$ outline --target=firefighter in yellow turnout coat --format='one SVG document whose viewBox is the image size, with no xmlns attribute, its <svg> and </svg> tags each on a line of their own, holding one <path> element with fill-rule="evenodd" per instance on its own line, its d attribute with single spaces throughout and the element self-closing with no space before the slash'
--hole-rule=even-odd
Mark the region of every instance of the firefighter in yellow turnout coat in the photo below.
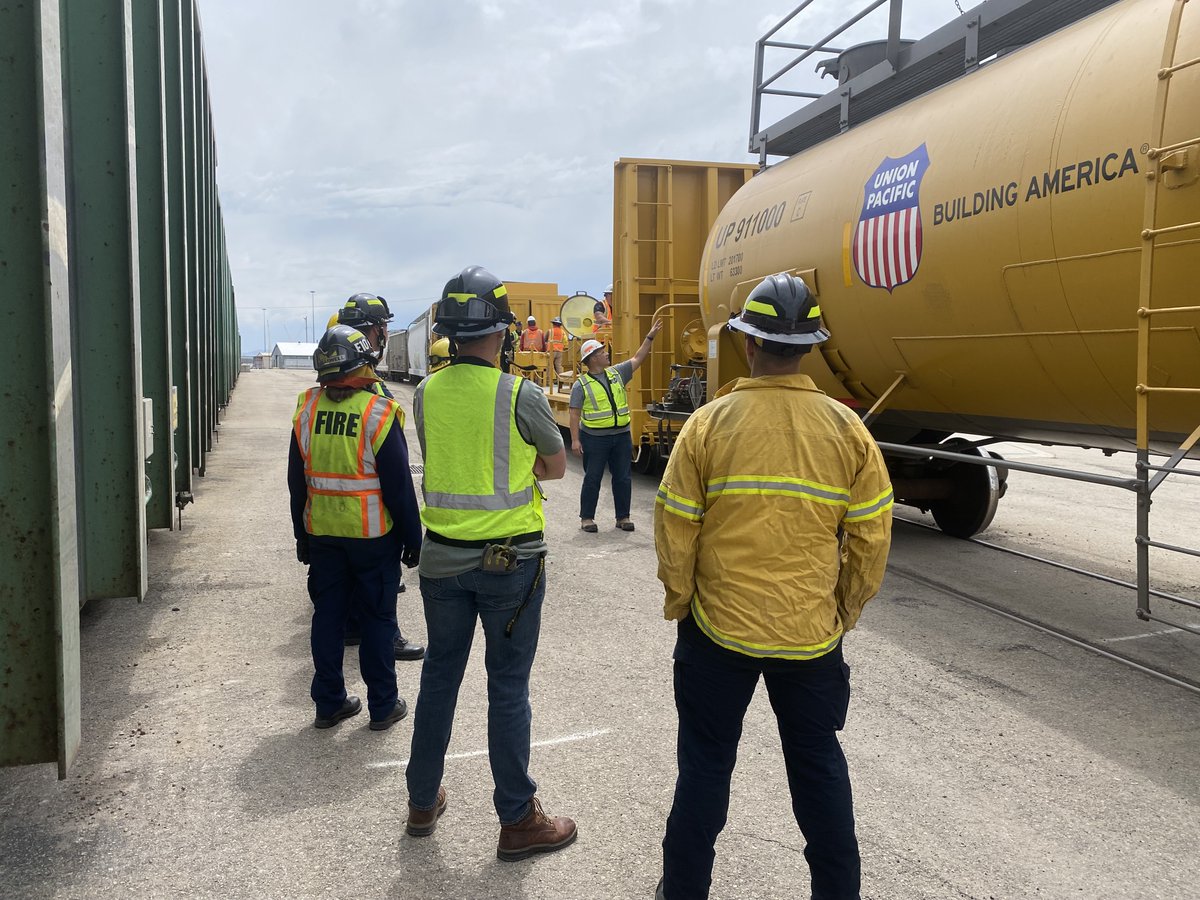
<svg viewBox="0 0 1200 900">
<path fill-rule="evenodd" d="M 301 393 L 293 421 L 288 480 L 298 561 L 309 565 L 308 587 L 313 606 L 311 643 L 315 672 L 310 693 L 316 705 L 315 727 L 328 728 L 362 710 L 359 699 L 346 693 L 342 670 L 343 644 L 347 616 L 353 608 L 361 627 L 360 669 L 367 686 L 372 730 L 384 730 L 406 715 L 406 702 L 397 694 L 392 641 L 396 630 L 395 601 L 399 563 L 418 564 L 421 538 L 419 515 L 396 401 L 369 390 L 377 377 L 371 367 L 372 349 L 364 334 L 341 324 L 327 331 L 313 356 L 320 386 Z"/>
<path fill-rule="evenodd" d="M 802 355 L 829 335 L 821 326 L 819 308 L 801 279 L 783 274 L 770 277 L 753 290 L 730 328 L 744 333 L 752 377 L 736 381 L 686 422 L 671 456 L 656 499 L 655 530 L 660 579 L 665 587 L 665 618 L 679 622 L 675 658 L 675 692 L 679 723 L 677 787 L 664 841 L 664 878 L 658 896 L 690 899 L 708 897 L 716 838 L 725 823 L 742 719 L 760 677 L 764 678 L 779 727 L 795 816 L 805 837 L 814 898 L 858 898 L 860 869 L 847 767 L 836 733 L 844 724 L 849 698 L 849 671 L 842 658 L 842 639 L 881 584 L 890 540 L 892 491 L 880 451 L 854 412 L 824 395 L 799 369 Z"/>
</svg>

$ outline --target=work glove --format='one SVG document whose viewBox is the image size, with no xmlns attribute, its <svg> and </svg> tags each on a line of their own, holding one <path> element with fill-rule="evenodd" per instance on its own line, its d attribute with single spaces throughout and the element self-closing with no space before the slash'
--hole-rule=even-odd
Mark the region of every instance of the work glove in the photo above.
<svg viewBox="0 0 1200 900">
<path fill-rule="evenodd" d="M 420 558 L 420 544 L 412 547 L 405 547 L 401 556 L 401 561 L 404 566 L 411 569 L 418 566 Z"/>
<path fill-rule="evenodd" d="M 297 539 L 296 544 L 296 559 L 302 564 L 309 565 L 309 545 L 307 539 Z"/>
</svg>

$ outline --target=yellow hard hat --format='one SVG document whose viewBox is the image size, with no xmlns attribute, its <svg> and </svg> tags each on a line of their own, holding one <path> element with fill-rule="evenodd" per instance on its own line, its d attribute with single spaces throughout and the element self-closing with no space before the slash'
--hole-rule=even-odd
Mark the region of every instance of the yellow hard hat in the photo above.
<svg viewBox="0 0 1200 900">
<path fill-rule="evenodd" d="M 329 319 L 327 325 L 327 330 L 330 329 L 339 324 L 339 313 L 335 312 Z"/>
<path fill-rule="evenodd" d="M 443 368 L 452 361 L 449 338 L 443 337 L 431 343 L 428 358 L 428 367 L 430 374 Z"/>
</svg>

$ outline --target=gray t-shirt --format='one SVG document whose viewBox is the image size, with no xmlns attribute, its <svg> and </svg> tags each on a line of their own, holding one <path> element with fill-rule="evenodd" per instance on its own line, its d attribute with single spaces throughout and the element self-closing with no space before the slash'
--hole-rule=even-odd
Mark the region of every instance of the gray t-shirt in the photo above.
<svg viewBox="0 0 1200 900">
<path fill-rule="evenodd" d="M 541 456 L 553 456 L 564 448 L 562 435 L 544 394 L 534 383 L 522 378 L 518 388 L 515 415 L 518 431 Z M 430 578 L 452 577 L 477 568 L 480 564 L 483 550 L 476 548 L 454 547 L 432 541 L 427 537 L 423 540 L 418 574 Z M 413 403 L 414 418 L 423 460 L 425 456 L 425 445 L 423 411 L 423 382 L 415 391 Z M 528 558 L 546 552 L 547 546 L 544 539 L 513 546 L 519 558 Z M 541 490 L 540 483 L 534 489 Z"/>
<path fill-rule="evenodd" d="M 633 377 L 634 369 L 632 359 L 610 367 L 617 374 L 623 385 L 627 385 Z M 576 409 L 582 409 L 584 402 L 584 388 L 577 378 L 572 387 L 569 402 L 569 408 Z M 617 434 L 630 431 L 630 424 L 608 428 L 589 428 L 582 421 L 579 426 L 591 434 L 602 435 Z"/>
</svg>

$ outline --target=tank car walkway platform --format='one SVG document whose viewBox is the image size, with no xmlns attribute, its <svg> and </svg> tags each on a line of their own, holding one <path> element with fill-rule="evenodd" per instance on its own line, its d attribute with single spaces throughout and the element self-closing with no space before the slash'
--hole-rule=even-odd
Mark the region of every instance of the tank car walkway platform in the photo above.
<svg viewBox="0 0 1200 900">
<path fill-rule="evenodd" d="M 563 852 L 514 864 L 498 862 L 486 750 L 485 689 L 479 652 L 468 671 L 446 772 L 451 804 L 434 837 L 417 840 L 403 835 L 410 719 L 381 734 L 368 731 L 365 714 L 328 731 L 313 730 L 304 569 L 295 561 L 284 488 L 288 430 L 294 399 L 310 374 L 268 370 L 243 373 L 181 531 L 151 536 L 152 588 L 147 600 L 92 603 L 82 611 L 83 747 L 66 781 L 57 781 L 53 766 L 0 770 L 0 897 L 290 897 L 621 900 L 653 897 L 674 776 L 674 713 L 671 690 L 672 626 L 662 621 L 651 524 L 655 479 L 634 476 L 634 534 L 611 528 L 611 497 L 601 494 L 599 535 L 577 529 L 578 460 L 548 490 L 549 586 L 534 685 L 534 771 L 546 809 L 577 818 L 580 840 Z M 1149 632 L 1132 617 L 1132 598 L 1115 588 L 898 524 L 889 577 L 845 645 L 855 689 L 844 741 L 854 780 L 866 899 L 891 900 L 962 898 L 1180 898 L 1196 896 L 1200 856 L 1200 697 L 968 604 L 957 593 L 1084 617 L 1192 679 L 1200 675 L 1200 644 Z M 746 720 L 728 827 L 719 841 L 713 898 L 736 900 L 808 897 L 802 840 L 792 818 L 770 705 L 759 695 Z M 1103 527 L 1107 518 L 1068 507 L 1036 537 L 1004 525 L 1020 515 L 1020 493 L 1012 487 L 995 523 L 1009 541 L 1069 548 L 1079 562 L 1121 567 L 1102 540 L 1079 529 Z M 414 577 L 399 612 L 406 635 L 425 639 Z M 421 663 L 397 663 L 401 694 L 415 702 Z M 352 692 L 363 692 L 353 654 L 346 671 Z"/>
</svg>

